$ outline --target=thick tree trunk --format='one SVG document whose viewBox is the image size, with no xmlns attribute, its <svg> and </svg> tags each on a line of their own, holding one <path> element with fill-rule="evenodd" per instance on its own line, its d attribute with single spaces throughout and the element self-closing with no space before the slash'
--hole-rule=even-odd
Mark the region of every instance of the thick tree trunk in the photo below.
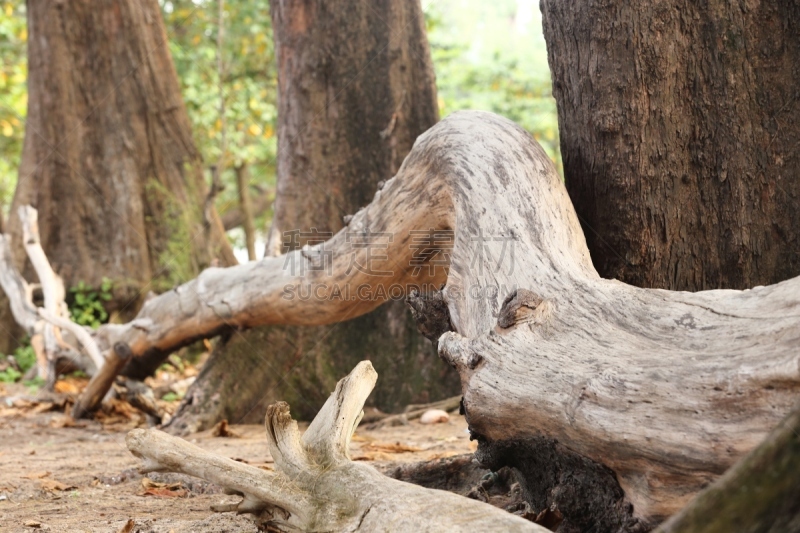
<svg viewBox="0 0 800 533">
<path fill-rule="evenodd" d="M 224 265 L 236 263 L 215 212 L 202 213 L 206 193 L 200 156 L 195 147 L 169 50 L 158 2 L 122 0 L 56 2 L 33 0 L 28 2 L 29 51 L 28 112 L 22 162 L 12 208 L 30 204 L 38 209 L 42 244 L 50 260 L 69 288 L 81 281 L 98 287 L 104 276 L 113 279 L 115 296 L 111 306 L 134 313 L 141 296 L 150 289 L 163 289 L 191 278 L 216 259 Z M 21 229 L 16 217 L 10 217 L 9 225 L 15 247 L 21 250 Z"/>
<path fill-rule="evenodd" d="M 558 104 L 561 143 L 567 187 L 582 222 L 594 263 L 601 275 L 641 286 L 693 291 L 717 288 L 743 288 L 774 283 L 800 274 L 800 179 L 800 157 L 796 156 L 800 135 L 800 38 L 800 4 L 790 0 L 771 2 L 607 2 L 543 0 L 541 4 L 555 99 Z"/>
<path fill-rule="evenodd" d="M 642 289 L 600 277 L 593 268 L 577 217 L 562 182 L 543 150 L 525 131 L 506 120 L 487 113 L 456 112 L 420 137 L 395 178 L 388 181 L 367 207 L 354 215 L 347 227 L 324 244 L 226 269 L 207 269 L 197 279 L 147 302 L 135 320 L 125 325 L 105 325 L 93 334 L 101 350 L 124 341 L 136 357 L 154 363 L 187 342 L 229 330 L 267 324 L 325 325 L 376 309 L 379 299 L 334 297 L 338 291 L 361 287 L 372 294 L 399 286 L 409 293 L 419 286 L 440 288 L 452 328 L 439 339 L 439 354 L 459 371 L 464 395 L 462 409 L 479 446 L 477 456 L 489 468 L 513 467 L 535 512 L 547 508 L 562 513 L 564 530 L 636 531 L 648 528 L 673 513 L 759 443 L 790 410 L 800 389 L 800 325 L 800 278 L 746 291 L 718 290 L 695 293 Z M 449 246 L 430 242 L 422 257 L 435 258 L 445 249 L 449 269 L 414 268 L 411 230 L 421 228 L 450 233 Z M 354 259 L 364 264 L 368 250 L 352 250 L 351 238 L 388 232 L 396 236 L 373 267 L 390 273 L 377 277 L 349 267 Z M 317 269 L 322 249 L 330 253 L 331 271 Z M 437 304 L 434 320 L 421 320 L 427 330 L 442 317 Z M 287 264 L 303 265 L 302 272 L 285 268 Z M 319 298 L 301 298 L 308 290 Z"/>
<path fill-rule="evenodd" d="M 434 79 L 419 1 L 401 0 L 350 0 L 334 4 L 325 1 L 270 3 L 278 62 L 279 102 L 277 193 L 268 253 L 283 252 L 324 241 L 344 226 L 343 217 L 368 204 L 384 181 L 394 176 L 417 136 L 433 125 L 438 117 Z M 318 328 L 263 328 L 234 334 L 217 349 L 171 424 L 174 431 L 201 430 L 220 419 L 258 421 L 269 404 L 281 399 L 291 402 L 298 417 L 310 419 L 338 378 L 362 359 L 369 358 L 384 378 L 369 402 L 385 410 L 394 410 L 408 403 L 432 401 L 458 393 L 457 377 L 439 361 L 429 341 L 420 335 L 402 301 L 393 301 L 367 315 L 345 323 Z M 382 254 L 379 241 L 373 253 Z"/>
</svg>

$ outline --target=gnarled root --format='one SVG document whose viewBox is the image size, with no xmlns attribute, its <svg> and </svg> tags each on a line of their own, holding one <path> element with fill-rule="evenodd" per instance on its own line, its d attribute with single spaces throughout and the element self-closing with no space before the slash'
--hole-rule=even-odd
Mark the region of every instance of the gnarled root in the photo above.
<svg viewBox="0 0 800 533">
<path fill-rule="evenodd" d="M 142 471 L 171 471 L 196 476 L 243 495 L 243 500 L 233 510 L 255 514 L 262 523 L 282 530 L 326 531 L 547 531 L 535 524 L 484 503 L 439 490 L 428 489 L 386 477 L 368 465 L 351 461 L 348 455 L 350 439 L 363 413 L 362 408 L 378 377 L 369 362 L 364 361 L 338 383 L 335 390 L 305 433 L 301 435 L 286 403 L 279 402 L 269 407 L 266 418 L 266 429 L 268 445 L 275 462 L 276 472 L 269 472 L 210 453 L 183 440 L 153 429 L 130 431 L 126 443 L 133 454 L 144 459 Z"/>
</svg>

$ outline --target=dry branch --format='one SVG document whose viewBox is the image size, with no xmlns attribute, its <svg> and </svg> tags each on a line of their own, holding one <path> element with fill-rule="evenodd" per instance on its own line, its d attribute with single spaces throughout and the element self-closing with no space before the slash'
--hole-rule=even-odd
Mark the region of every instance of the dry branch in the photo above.
<svg viewBox="0 0 800 533">
<path fill-rule="evenodd" d="M 29 206 L 22 206 L 18 213 L 22 223 L 24 247 L 37 275 L 44 299 L 44 308 L 37 308 L 33 300 L 33 286 L 27 283 L 14 265 L 10 250 L 10 236 L 0 234 L 0 283 L 10 301 L 13 316 L 31 338 L 31 343 L 37 355 L 37 374 L 52 384 L 55 378 L 55 369 L 60 358 L 66 358 L 92 373 L 104 362 L 98 346 L 88 329 L 74 323 L 69 318 L 69 311 L 65 302 L 66 294 L 63 281 L 52 268 L 41 245 L 39 237 L 37 210 Z M 89 357 L 87 362 L 76 347 L 79 342 Z M 62 330 L 68 334 L 65 340 Z"/>
<path fill-rule="evenodd" d="M 132 354 L 128 346 L 123 343 L 116 343 L 103 364 L 99 366 L 99 370 L 94 374 L 73 408 L 72 413 L 73 418 L 78 419 L 89 415 L 97 409 L 113 384 L 116 377 L 124 366 L 129 360 Z"/>
<path fill-rule="evenodd" d="M 374 386 L 377 375 L 369 362 L 364 361 L 338 383 L 336 389 L 302 437 L 284 401 L 270 406 L 266 419 L 267 439 L 277 472 L 266 471 L 207 452 L 183 440 L 155 430 L 132 430 L 127 437 L 128 447 L 133 454 L 144 459 L 142 471 L 172 471 L 200 477 L 243 495 L 243 500 L 231 510 L 256 514 L 262 523 L 278 530 L 327 531 L 442 531 L 496 531 L 501 532 L 548 531 L 528 521 L 486 504 L 450 493 L 401 482 L 383 475 L 369 465 L 350 461 L 348 454 L 349 441 L 361 415 L 364 402 Z"/>
</svg>

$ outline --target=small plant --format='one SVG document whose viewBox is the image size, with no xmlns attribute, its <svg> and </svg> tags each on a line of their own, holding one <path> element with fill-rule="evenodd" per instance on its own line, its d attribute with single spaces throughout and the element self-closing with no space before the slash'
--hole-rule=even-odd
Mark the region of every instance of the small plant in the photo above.
<svg viewBox="0 0 800 533">
<path fill-rule="evenodd" d="M 24 343 L 14 351 L 14 357 L 19 367 L 24 374 L 26 372 L 31 368 L 36 365 L 36 354 L 30 343 L 29 339 L 25 339 Z"/>
<path fill-rule="evenodd" d="M 168 402 L 172 402 L 177 401 L 181 399 L 181 396 L 174 392 L 167 392 L 162 398 L 162 400 Z"/>
<path fill-rule="evenodd" d="M 8 366 L 5 370 L 0 371 L 0 382 L 9 383 L 19 381 L 22 376 L 26 372 L 36 364 L 36 357 L 35 352 L 30 344 L 29 340 L 26 339 L 23 344 L 16 349 L 13 356 L 8 356 L 9 358 L 13 357 L 16 364 L 12 366 Z M 1 355 L 0 357 L 5 357 Z"/>
<path fill-rule="evenodd" d="M 69 289 L 73 296 L 73 300 L 70 309 L 72 319 L 75 323 L 96 329 L 108 320 L 108 315 L 103 303 L 112 300 L 112 294 L 111 292 L 113 285 L 111 280 L 104 277 L 98 291 L 82 281 L 76 286 Z"/>
<path fill-rule="evenodd" d="M 27 389 L 29 394 L 35 394 L 46 384 L 45 380 L 38 376 L 34 378 L 23 382 Z"/>
<path fill-rule="evenodd" d="M 14 368 L 10 366 L 4 370 L 0 372 L 0 383 L 13 383 L 20 379 L 22 375 L 19 371 Z"/>
</svg>

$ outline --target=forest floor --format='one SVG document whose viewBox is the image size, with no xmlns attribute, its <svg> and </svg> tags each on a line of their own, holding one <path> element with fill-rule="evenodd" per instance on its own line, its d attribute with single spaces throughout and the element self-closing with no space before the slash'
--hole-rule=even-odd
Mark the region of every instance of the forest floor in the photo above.
<svg viewBox="0 0 800 533">
<path fill-rule="evenodd" d="M 147 427 L 146 418 L 127 404 L 119 402 L 97 419 L 76 421 L 64 413 L 76 386 L 68 382 L 58 382 L 57 393 L 34 392 L 20 384 L 0 384 L 0 532 L 52 531 L 61 533 L 82 532 L 184 532 L 256 532 L 250 517 L 210 511 L 211 504 L 236 502 L 238 497 L 224 495 L 218 487 L 189 476 L 155 473 L 144 476 L 137 472 L 138 461 L 125 447 L 125 434 L 134 427 Z M 366 461 L 385 471 L 396 464 L 448 457 L 474 451 L 464 418 L 454 413 L 448 422 L 424 425 L 415 419 L 404 425 L 374 429 L 358 428 L 351 447 L 351 458 Z M 214 436 L 210 430 L 185 437 L 204 449 L 268 470 L 273 467 L 262 425 L 229 426 L 235 435 L 226 437 Z"/>
</svg>

